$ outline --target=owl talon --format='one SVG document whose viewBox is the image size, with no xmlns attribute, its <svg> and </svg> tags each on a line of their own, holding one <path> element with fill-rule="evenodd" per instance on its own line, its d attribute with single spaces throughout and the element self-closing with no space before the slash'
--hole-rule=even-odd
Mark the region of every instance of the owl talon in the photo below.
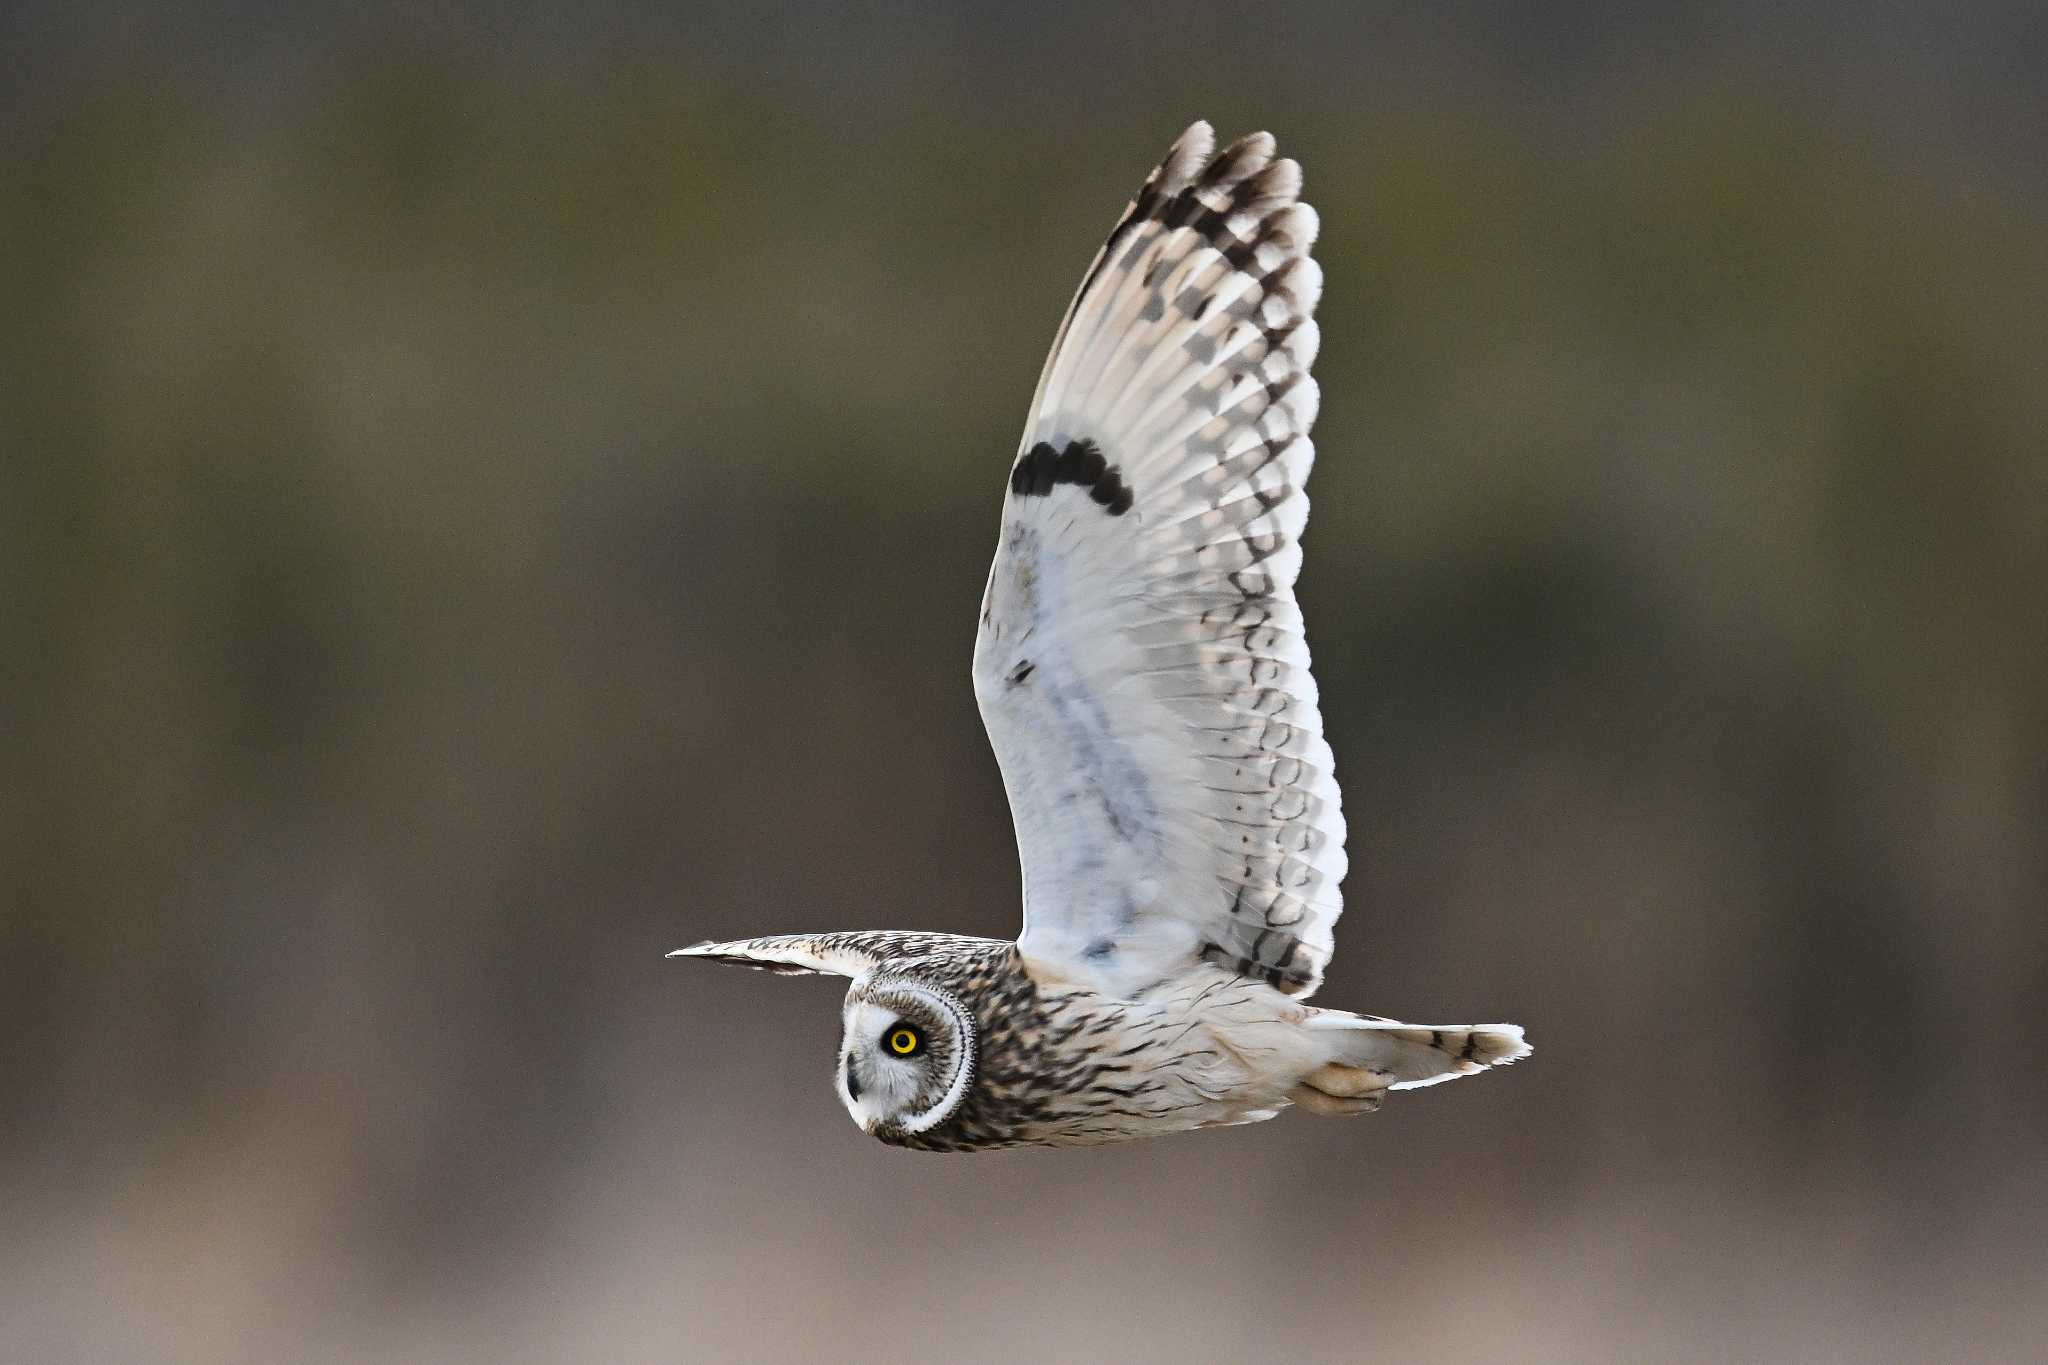
<svg viewBox="0 0 2048 1365">
<path fill-rule="evenodd" d="M 1374 1096 L 1386 1089 L 1391 1079 L 1366 1068 L 1332 1063 L 1320 1067 L 1303 1078 L 1302 1084 L 1315 1089 L 1333 1098 L 1352 1099 Z"/>
<path fill-rule="evenodd" d="M 1344 1116 L 1375 1112 L 1381 1107 L 1384 1097 L 1383 1091 L 1359 1097 L 1338 1097 L 1304 1083 L 1295 1087 L 1289 1093 L 1289 1098 L 1301 1108 L 1309 1112 L 1326 1116 Z"/>
</svg>

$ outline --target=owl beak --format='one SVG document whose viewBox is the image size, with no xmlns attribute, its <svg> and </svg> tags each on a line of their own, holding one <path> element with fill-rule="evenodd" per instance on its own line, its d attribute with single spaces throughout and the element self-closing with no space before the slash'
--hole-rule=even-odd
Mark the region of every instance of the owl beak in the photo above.
<svg viewBox="0 0 2048 1365">
<path fill-rule="evenodd" d="M 850 1105 L 858 1106 L 864 1088 L 852 1054 L 848 1053 L 842 1059 L 843 1087 L 846 1098 Z M 878 1114 L 865 1117 L 856 1116 L 856 1121 L 865 1133 L 872 1135 L 880 1120 Z"/>
</svg>

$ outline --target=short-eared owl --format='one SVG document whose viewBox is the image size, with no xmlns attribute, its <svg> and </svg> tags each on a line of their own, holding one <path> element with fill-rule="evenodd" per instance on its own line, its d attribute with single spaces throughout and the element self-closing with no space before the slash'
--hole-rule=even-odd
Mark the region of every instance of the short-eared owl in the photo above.
<svg viewBox="0 0 2048 1365">
<path fill-rule="evenodd" d="M 1089 1144 L 1269 1118 L 1292 1103 L 1322 1114 L 1374 1110 L 1387 1091 L 1425 1086 L 1518 1059 L 1530 1051 L 1516 1025 L 1421 1026 L 1305 1005 L 1333 949 L 1346 833 L 1294 587 L 1306 514 L 1321 269 L 1310 256 L 1319 218 L 1300 198 L 1301 168 L 1258 132 L 1212 156 L 1212 129 L 1199 121 L 1180 137 L 1108 236 L 1059 327 L 1013 463 L 973 661 L 974 687 L 1012 805 L 1022 866 L 1024 929 L 1016 942 L 916 932 L 857 931 L 698 944 L 677 953 L 785 973 L 820 972 L 850 976 L 835 1082 L 844 1105 L 863 1129 L 889 1143 L 931 1150 Z"/>
</svg>

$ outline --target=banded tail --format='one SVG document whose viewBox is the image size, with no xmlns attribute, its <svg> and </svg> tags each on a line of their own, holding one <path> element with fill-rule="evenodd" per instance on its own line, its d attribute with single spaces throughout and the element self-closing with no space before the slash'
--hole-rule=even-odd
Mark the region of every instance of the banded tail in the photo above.
<svg viewBox="0 0 2048 1365">
<path fill-rule="evenodd" d="M 1305 1076 L 1291 1097 L 1304 1108 L 1333 1115 L 1377 1110 L 1386 1091 L 1421 1088 L 1520 1060 L 1532 1053 L 1520 1026 L 1512 1024 L 1423 1026 L 1330 1010 L 1316 1010 L 1305 1023 L 1309 1029 L 1329 1034 L 1329 1063 Z"/>
</svg>

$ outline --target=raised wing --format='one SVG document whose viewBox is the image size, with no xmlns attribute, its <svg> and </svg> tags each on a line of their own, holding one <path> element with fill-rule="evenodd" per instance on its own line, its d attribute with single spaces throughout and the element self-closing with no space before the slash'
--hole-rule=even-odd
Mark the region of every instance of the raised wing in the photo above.
<svg viewBox="0 0 2048 1365">
<path fill-rule="evenodd" d="M 1018 835 L 1024 882 L 1023 954 L 1038 969 L 1128 996 L 1207 958 L 1301 996 L 1318 986 L 1340 907 L 1344 827 L 1294 588 L 1318 391 L 1311 374 L 1322 273 L 1310 256 L 1319 220 L 1299 199 L 1300 169 L 1259 132 L 1211 157 L 1212 130 L 1199 121 L 1184 133 L 1129 207 L 1083 280 L 1046 364 L 1011 478 L 973 664 L 977 697 L 1004 775 Z"/>
</svg>

